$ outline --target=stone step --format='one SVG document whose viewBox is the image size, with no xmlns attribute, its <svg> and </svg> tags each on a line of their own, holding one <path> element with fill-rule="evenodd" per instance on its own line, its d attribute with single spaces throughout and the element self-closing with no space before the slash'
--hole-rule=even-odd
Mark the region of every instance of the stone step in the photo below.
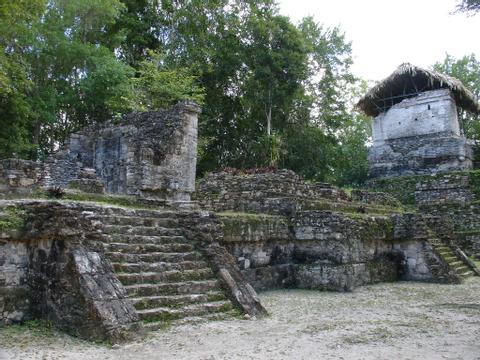
<svg viewBox="0 0 480 360">
<path fill-rule="evenodd" d="M 459 274 L 458 275 L 463 278 L 467 278 L 471 276 L 473 276 L 473 271 L 472 271 L 468 270 L 470 271 L 466 271 Z"/>
<path fill-rule="evenodd" d="M 458 257 L 453 254 L 443 255 L 445 254 L 440 254 L 447 263 L 454 262 L 458 261 Z"/>
<path fill-rule="evenodd" d="M 142 297 L 134 298 L 130 298 L 134 305 L 137 310 L 142 310 L 150 308 L 167 307 L 172 308 L 176 308 L 195 303 L 202 303 L 216 301 L 225 301 L 226 299 L 225 295 L 220 291 L 212 291 L 202 294 L 171 295 L 155 296 Z"/>
<path fill-rule="evenodd" d="M 188 270 L 199 269 L 203 268 L 208 267 L 207 262 L 199 260 L 196 261 L 188 261 L 169 263 L 171 262 L 141 262 L 135 263 L 115 262 L 111 263 L 115 271 L 115 272 L 122 273 L 155 272 L 159 272 L 175 270 Z"/>
<path fill-rule="evenodd" d="M 457 267 L 462 266 L 465 264 L 461 261 L 457 259 L 459 258 L 455 258 L 455 260 L 450 262 L 448 261 L 447 261 L 449 266 L 452 267 L 456 268 Z"/>
<path fill-rule="evenodd" d="M 214 274 L 210 268 L 202 268 L 204 269 L 186 270 L 180 271 L 176 270 L 161 272 L 126 273 L 117 273 L 116 275 L 123 285 L 142 284 L 148 284 L 164 282 L 175 282 L 194 281 L 205 280 L 213 278 Z"/>
<path fill-rule="evenodd" d="M 159 244 L 182 243 L 186 243 L 189 241 L 185 237 L 176 235 L 176 236 L 172 235 L 156 236 L 137 235 L 121 234 L 112 234 L 107 237 L 106 242 L 124 243 L 141 244 Z"/>
<path fill-rule="evenodd" d="M 120 234 L 133 235 L 156 236 L 182 236 L 182 229 L 177 228 L 173 228 L 142 226 L 116 225 L 104 225 L 104 232 L 107 234 Z"/>
<path fill-rule="evenodd" d="M 141 244 L 129 243 L 114 242 L 110 243 L 103 243 L 104 250 L 108 252 L 117 252 L 133 254 L 139 254 L 155 252 L 177 253 L 178 252 L 189 252 L 194 251 L 195 247 L 191 244 L 185 243 L 158 244 Z"/>
<path fill-rule="evenodd" d="M 132 217 L 167 218 L 174 218 L 178 215 L 176 211 L 166 210 L 137 209 L 133 209 L 117 207 L 102 207 L 101 212 L 102 216 L 119 216 Z"/>
<path fill-rule="evenodd" d="M 441 251 L 437 251 L 440 255 L 445 256 L 456 256 L 454 252 L 452 251 L 443 250 Z"/>
<path fill-rule="evenodd" d="M 200 253 L 193 251 L 195 252 L 182 252 L 174 253 L 158 252 L 154 252 L 139 254 L 134 254 L 118 252 L 106 252 L 105 254 L 108 259 L 112 262 L 124 262 L 128 263 L 151 262 L 149 263 L 158 262 L 167 262 L 171 263 L 178 262 L 193 261 L 202 260 L 202 256 Z"/>
<path fill-rule="evenodd" d="M 148 217 L 128 216 L 118 216 L 109 215 L 105 216 L 101 216 L 98 220 L 107 225 L 141 226 L 152 227 L 164 227 L 169 228 L 178 226 L 178 220 L 171 218 L 167 217 L 161 218 Z"/>
<path fill-rule="evenodd" d="M 449 247 L 444 245 L 440 245 L 438 246 L 434 246 L 438 253 L 439 252 L 452 252 L 452 249 Z"/>
<path fill-rule="evenodd" d="M 460 266 L 454 267 L 453 268 L 457 274 L 465 273 L 466 272 L 470 271 L 468 267 L 464 265 Z"/>
<path fill-rule="evenodd" d="M 233 304 L 229 301 L 214 301 L 216 302 L 211 302 L 187 305 L 178 309 L 166 307 L 161 307 L 141 310 L 137 310 L 140 319 L 145 322 L 158 321 L 169 321 L 187 317 L 192 317 L 228 311 L 233 309 Z"/>
<path fill-rule="evenodd" d="M 231 320 L 236 318 L 238 315 L 238 311 L 235 309 L 227 311 L 216 313 L 207 314 L 202 316 L 196 316 L 186 317 L 168 322 L 162 321 L 146 322 L 143 324 L 145 329 L 148 331 L 153 331 L 163 329 L 167 326 L 172 326 L 191 325 L 202 322 Z"/>
<path fill-rule="evenodd" d="M 124 287 L 128 296 L 133 297 L 153 296 L 164 295 L 198 294 L 205 293 L 210 291 L 217 290 L 220 288 L 217 280 L 212 278 L 211 280 L 195 281 L 172 283 L 148 284 L 142 284 L 128 285 Z"/>
</svg>

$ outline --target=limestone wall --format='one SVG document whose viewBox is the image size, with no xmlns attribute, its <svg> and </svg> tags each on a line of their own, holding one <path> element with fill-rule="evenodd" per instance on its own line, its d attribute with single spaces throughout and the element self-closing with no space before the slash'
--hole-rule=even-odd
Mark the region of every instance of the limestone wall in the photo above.
<svg viewBox="0 0 480 360">
<path fill-rule="evenodd" d="M 381 281 L 390 281 L 401 278 L 403 273 L 416 274 L 424 270 L 412 261 L 403 261 L 409 249 L 397 245 L 404 242 L 404 238 L 394 237 L 393 229 L 395 222 L 393 216 L 402 210 L 398 200 L 387 194 L 356 190 L 349 196 L 341 190 L 324 184 L 309 185 L 291 171 L 277 171 L 276 173 L 258 174 L 236 174 L 222 173 L 210 174 L 199 182 L 196 196 L 201 206 L 218 211 L 217 215 L 222 224 L 222 232 L 218 238 L 220 244 L 229 250 L 252 285 L 258 290 L 283 287 L 310 288 L 332 290 L 349 290 L 361 285 Z M 427 265 L 427 273 L 417 278 L 434 282 L 438 274 Z M 426 226 L 425 220 L 420 217 L 412 223 L 421 223 Z M 427 236 L 413 242 L 428 241 Z M 404 216 L 402 211 L 398 216 Z"/>
<path fill-rule="evenodd" d="M 456 172 L 435 175 L 402 177 L 375 180 L 369 185 L 373 188 L 388 192 L 406 204 L 418 206 L 422 213 L 441 217 L 444 224 L 449 222 L 453 224 L 453 228 L 449 231 L 451 236 L 447 241 L 454 245 L 458 246 L 469 255 L 480 258 L 480 207 L 478 203 L 480 199 L 480 170 Z"/>
<path fill-rule="evenodd" d="M 445 236 L 450 236 L 452 232 L 451 224 L 440 217 L 434 217 L 424 214 L 406 213 L 408 214 L 396 215 L 392 216 L 393 226 L 393 250 L 399 256 L 400 266 L 399 277 L 404 280 L 423 281 L 450 282 L 458 282 L 459 278 L 446 262 L 436 251 L 434 245 L 436 243 L 445 242 Z"/>
<path fill-rule="evenodd" d="M 283 215 L 290 215 L 300 210 L 321 208 L 338 202 L 340 206 L 344 205 L 351 206 L 351 198 L 342 190 L 334 187 L 329 184 L 319 183 L 312 184 L 305 181 L 291 170 L 278 170 L 273 172 L 254 174 L 242 174 L 238 175 L 225 172 L 211 173 L 197 182 L 197 190 L 194 197 L 200 204 L 202 208 L 218 212 L 229 211 Z"/>
<path fill-rule="evenodd" d="M 5 159 L 0 161 L 0 198 L 10 195 L 27 195 L 33 192 L 37 186 L 41 183 L 43 176 L 43 169 L 42 164 L 32 161 L 17 159 Z"/>
<path fill-rule="evenodd" d="M 453 135 L 460 136 L 460 132 L 455 101 L 451 93 L 448 89 L 439 89 L 441 90 L 426 91 L 413 98 L 408 98 L 393 106 L 387 111 L 380 114 L 374 119 L 372 136 L 375 145 L 380 145 L 387 140 L 440 133 L 446 135 Z"/>
<path fill-rule="evenodd" d="M 58 151 L 50 156 L 44 163 L 12 159 L 0 160 L 0 196 L 7 197 L 12 194 L 21 194 L 30 193 L 39 188 L 66 187 L 70 186 L 87 191 L 134 195 L 151 200 L 179 202 L 190 201 L 190 196 L 195 190 L 196 161 L 197 151 L 197 126 L 199 107 L 189 101 L 178 104 L 169 110 L 163 110 L 129 114 L 119 119 L 100 126 L 92 127 L 71 135 L 64 146 Z"/>
<path fill-rule="evenodd" d="M 393 252 L 393 226 L 389 217 L 382 216 L 352 215 L 326 212 L 311 211 L 298 214 L 294 221 L 295 245 L 294 255 L 295 269 L 295 276 L 298 287 L 328 290 L 349 290 L 361 285 L 382 281 L 392 281 L 398 278 L 398 263 Z"/>
<path fill-rule="evenodd" d="M 406 280 L 447 282 L 457 280 L 442 259 L 436 255 L 430 241 L 443 238 L 444 233 L 452 234 L 453 228 L 443 222 L 442 217 L 433 218 L 429 216 L 409 214 L 379 215 L 369 215 L 341 213 L 326 211 L 301 211 L 291 218 L 279 216 L 234 213 L 220 215 L 221 233 L 217 237 L 218 242 L 231 253 L 251 284 L 258 290 L 289 287 L 341 291 L 351 290 L 362 285 L 384 281 Z"/>
<path fill-rule="evenodd" d="M 99 129 L 89 129 L 71 137 L 66 147 L 47 161 L 47 185 L 55 185 L 66 186 L 77 177 L 82 168 L 94 168 L 98 178 L 104 182 L 106 191 L 110 193 L 136 195 L 151 199 L 189 201 L 191 193 L 195 190 L 195 178 L 197 135 L 197 117 L 200 110 L 196 105 L 189 103 L 181 103 L 169 110 L 130 114 L 123 117 L 118 124 L 109 124 Z"/>
<path fill-rule="evenodd" d="M 78 204 L 63 204 L 52 202 L 1 202 L 0 210 L 0 324 L 7 324 L 37 318 L 50 320 L 62 329 L 72 334 L 92 339 L 117 341 L 127 338 L 126 330 L 138 325 L 138 316 L 131 303 L 127 301 L 124 289 L 100 250 L 95 244 L 99 239 L 99 224 L 88 220 L 88 215 L 94 209 L 90 206 Z"/>
<path fill-rule="evenodd" d="M 369 150 L 369 174 L 371 178 L 400 176 L 441 172 L 470 169 L 473 167 L 473 154 L 472 149 L 460 131 L 455 102 L 449 89 L 436 90 L 424 92 L 415 97 L 406 99 L 377 116 L 373 122 L 373 145 Z"/>
</svg>

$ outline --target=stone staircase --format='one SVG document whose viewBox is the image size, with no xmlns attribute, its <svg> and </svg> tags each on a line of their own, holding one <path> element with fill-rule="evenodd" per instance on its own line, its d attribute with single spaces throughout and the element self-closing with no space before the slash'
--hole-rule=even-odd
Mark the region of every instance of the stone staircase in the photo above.
<svg viewBox="0 0 480 360">
<path fill-rule="evenodd" d="M 437 241 L 432 244 L 436 251 L 443 259 L 448 265 L 461 279 L 465 279 L 474 275 L 474 273 L 460 258 L 450 246 L 444 243 Z"/>
<path fill-rule="evenodd" d="M 110 260 L 118 278 L 124 286 L 140 317 L 147 329 L 155 330 L 173 323 L 177 324 L 226 318 L 235 314 L 236 310 L 232 304 L 226 297 L 209 265 L 204 258 L 187 239 L 183 236 L 174 212 L 168 211 L 140 210 L 129 210 L 109 207 L 98 220 L 102 222 L 106 235 L 103 245 L 106 256 Z"/>
</svg>

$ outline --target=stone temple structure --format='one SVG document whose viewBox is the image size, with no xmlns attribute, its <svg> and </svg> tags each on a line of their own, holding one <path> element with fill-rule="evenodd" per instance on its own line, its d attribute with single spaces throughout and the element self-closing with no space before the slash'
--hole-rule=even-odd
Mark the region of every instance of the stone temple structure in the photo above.
<svg viewBox="0 0 480 360">
<path fill-rule="evenodd" d="M 372 129 L 373 145 L 369 151 L 369 174 L 371 178 L 425 174 L 472 169 L 473 150 L 464 135 L 457 114 L 460 108 L 473 113 L 480 113 L 480 107 L 474 96 L 459 80 L 431 71 L 407 64 L 402 64 L 394 73 L 371 89 L 358 103 L 358 107 L 366 114 L 374 117 Z"/>
<path fill-rule="evenodd" d="M 384 192 L 362 190 L 346 191 L 324 183 L 309 183 L 290 170 L 223 171 L 207 174 L 195 183 L 198 107 L 190 103 L 181 103 L 171 109 L 127 115 L 117 123 L 113 122 L 72 135 L 66 146 L 42 163 L 9 158 L 0 161 L 0 326 L 32 319 L 46 319 L 73 335 L 96 340 L 122 341 L 165 326 L 238 317 L 254 319 L 268 314 L 257 295 L 257 291 L 284 288 L 339 291 L 351 291 L 361 285 L 398 280 L 456 283 L 480 273 L 469 257 L 480 243 L 480 228 L 463 232 L 473 216 L 480 225 L 480 205 L 443 212 L 438 206 L 412 212 L 392 195 L 387 183 Z M 453 177 L 434 179 L 427 183 L 415 178 L 403 183 L 393 182 L 391 188 L 408 190 L 407 201 L 416 196 L 418 206 L 460 198 L 470 202 L 479 198 L 480 174 L 457 175 Z M 447 137 L 456 137 L 452 129 Z"/>
<path fill-rule="evenodd" d="M 61 149 L 52 155 L 43 163 L 19 160 L 7 160 L 0 163 L 0 172 L 9 182 L 0 185 L 4 192 L 28 192 L 36 188 L 70 187 L 89 192 L 132 195 L 153 201 L 188 202 L 195 189 L 197 138 L 197 119 L 201 109 L 193 103 L 185 102 L 178 104 L 171 109 L 129 114 L 119 120 L 86 129 L 72 135 Z"/>
</svg>

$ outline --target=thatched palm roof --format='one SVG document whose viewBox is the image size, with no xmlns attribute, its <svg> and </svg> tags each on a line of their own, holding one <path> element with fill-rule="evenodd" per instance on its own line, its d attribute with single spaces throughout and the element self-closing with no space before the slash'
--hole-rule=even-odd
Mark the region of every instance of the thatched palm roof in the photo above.
<svg viewBox="0 0 480 360">
<path fill-rule="evenodd" d="M 397 68 L 392 74 L 369 90 L 357 103 L 357 107 L 366 114 L 372 116 L 376 116 L 390 107 L 408 97 L 424 91 L 446 88 L 450 89 L 454 96 L 457 105 L 466 110 L 475 113 L 480 113 L 480 106 L 473 93 L 464 86 L 460 80 L 449 76 L 415 66 L 408 63 L 404 63 Z"/>
</svg>

